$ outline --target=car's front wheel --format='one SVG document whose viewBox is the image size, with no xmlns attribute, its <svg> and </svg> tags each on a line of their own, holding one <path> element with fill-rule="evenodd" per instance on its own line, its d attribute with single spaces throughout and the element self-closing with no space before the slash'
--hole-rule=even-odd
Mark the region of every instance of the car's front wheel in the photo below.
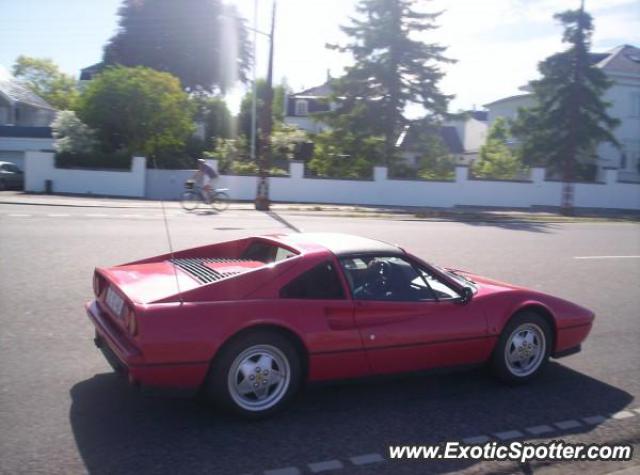
<svg viewBox="0 0 640 475">
<path fill-rule="evenodd" d="M 547 363 L 551 349 L 552 339 L 552 332 L 546 320 L 536 313 L 525 311 L 514 316 L 505 327 L 499 339 L 492 358 L 492 368 L 497 377 L 505 382 L 513 384 L 523 383 L 537 376 Z"/>
<path fill-rule="evenodd" d="M 214 362 L 206 383 L 206 391 L 213 401 L 220 405 L 248 418 L 264 417 L 280 409 L 287 404 L 300 387 L 301 379 L 301 367 L 300 358 L 295 347 L 287 337 L 277 332 L 267 331 L 256 331 L 241 336 L 224 346 Z"/>
</svg>

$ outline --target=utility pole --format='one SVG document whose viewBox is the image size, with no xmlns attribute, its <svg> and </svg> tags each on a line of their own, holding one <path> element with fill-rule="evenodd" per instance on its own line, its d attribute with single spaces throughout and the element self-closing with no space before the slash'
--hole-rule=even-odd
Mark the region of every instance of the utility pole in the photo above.
<svg viewBox="0 0 640 475">
<path fill-rule="evenodd" d="M 262 111 L 261 118 L 261 133 L 259 161 L 259 174 L 255 206 L 255 210 L 268 211 L 270 207 L 268 173 L 271 150 L 272 114 L 273 92 L 273 67 L 274 45 L 274 38 L 276 11 L 276 0 L 273 0 L 271 28 L 269 36 L 270 43 L 268 69 L 266 81 L 266 91 L 265 104 Z"/>
<path fill-rule="evenodd" d="M 258 34 L 257 24 L 258 18 L 258 0 L 254 0 L 254 11 L 253 34 L 253 72 L 252 97 L 251 133 L 250 156 L 252 162 L 254 162 L 256 158 L 256 134 L 257 126 L 256 128 L 257 94 L 256 71 L 257 34 Z"/>
</svg>

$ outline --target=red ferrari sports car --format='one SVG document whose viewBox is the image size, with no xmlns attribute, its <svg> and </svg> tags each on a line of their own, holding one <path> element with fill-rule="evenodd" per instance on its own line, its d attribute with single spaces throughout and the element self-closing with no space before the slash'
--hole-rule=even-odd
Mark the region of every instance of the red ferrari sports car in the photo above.
<svg viewBox="0 0 640 475">
<path fill-rule="evenodd" d="M 268 415 L 286 404 L 305 381 L 332 380 L 489 362 L 498 378 L 511 383 L 527 382 L 541 371 L 550 356 L 559 357 L 579 351 L 592 326 L 594 314 L 583 307 L 552 296 L 461 271 L 435 266 L 394 245 L 351 235 L 322 233 L 257 236 L 195 248 L 94 271 L 95 300 L 85 306 L 96 330 L 95 342 L 115 369 L 122 370 L 133 384 L 179 389 L 201 390 L 216 403 L 250 417 Z"/>
</svg>

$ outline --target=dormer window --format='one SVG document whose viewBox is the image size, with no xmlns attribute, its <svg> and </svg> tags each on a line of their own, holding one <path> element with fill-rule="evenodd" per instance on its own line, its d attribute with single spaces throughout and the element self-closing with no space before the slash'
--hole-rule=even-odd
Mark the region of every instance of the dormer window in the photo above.
<svg viewBox="0 0 640 475">
<path fill-rule="evenodd" d="M 298 99 L 295 103 L 295 115 L 298 116 L 307 116 L 308 114 L 308 100 Z"/>
</svg>

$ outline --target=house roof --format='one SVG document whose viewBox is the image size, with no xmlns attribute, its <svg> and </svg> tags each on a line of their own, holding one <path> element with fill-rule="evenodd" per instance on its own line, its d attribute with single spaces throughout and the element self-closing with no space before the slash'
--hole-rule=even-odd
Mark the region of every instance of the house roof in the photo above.
<svg viewBox="0 0 640 475">
<path fill-rule="evenodd" d="M 306 89 L 302 91 L 294 93 L 289 96 L 296 97 L 304 96 L 309 97 L 325 97 L 329 96 L 332 92 L 331 85 L 332 79 L 329 79 L 328 81 L 321 85 Z"/>
<path fill-rule="evenodd" d="M 92 80 L 93 76 L 101 72 L 105 69 L 107 65 L 103 62 L 98 63 L 94 64 L 85 68 L 81 69 L 80 80 Z"/>
<path fill-rule="evenodd" d="M 488 103 L 484 104 L 484 107 L 488 107 L 516 99 L 524 99 L 533 96 L 533 94 L 531 93 L 528 93 L 524 94 L 518 94 L 502 98 Z"/>
<path fill-rule="evenodd" d="M 596 67 L 600 68 L 607 72 L 640 75 L 640 48 L 630 45 L 622 45 L 613 49 L 606 53 L 606 56 L 596 63 Z"/>
<path fill-rule="evenodd" d="M 438 130 L 438 134 L 450 153 L 456 155 L 463 154 L 465 151 L 456 129 L 454 126 L 441 126 Z M 415 150 L 420 142 L 419 134 L 421 131 L 419 127 L 413 124 L 400 135 L 397 145 L 401 150 Z"/>
<path fill-rule="evenodd" d="M 621 45 L 606 52 L 589 54 L 590 62 L 594 67 L 600 68 L 606 72 L 611 73 L 620 73 L 625 74 L 640 75 L 640 48 L 630 45 Z M 524 98 L 532 94 L 520 94 L 499 99 L 484 105 L 486 107 L 492 106 L 500 103 L 518 98 Z M 526 85 L 521 89 L 526 90 L 530 90 L 530 86 Z"/>
<path fill-rule="evenodd" d="M 480 110 L 469 110 L 471 111 L 467 111 L 467 112 L 470 116 L 471 117 L 479 121 L 487 122 L 488 118 L 488 111 Z"/>
<path fill-rule="evenodd" d="M 24 104 L 42 109 L 56 110 L 43 99 L 25 86 L 18 80 L 8 73 L 0 69 L 0 95 L 4 96 L 12 103 L 19 103 Z"/>
</svg>

